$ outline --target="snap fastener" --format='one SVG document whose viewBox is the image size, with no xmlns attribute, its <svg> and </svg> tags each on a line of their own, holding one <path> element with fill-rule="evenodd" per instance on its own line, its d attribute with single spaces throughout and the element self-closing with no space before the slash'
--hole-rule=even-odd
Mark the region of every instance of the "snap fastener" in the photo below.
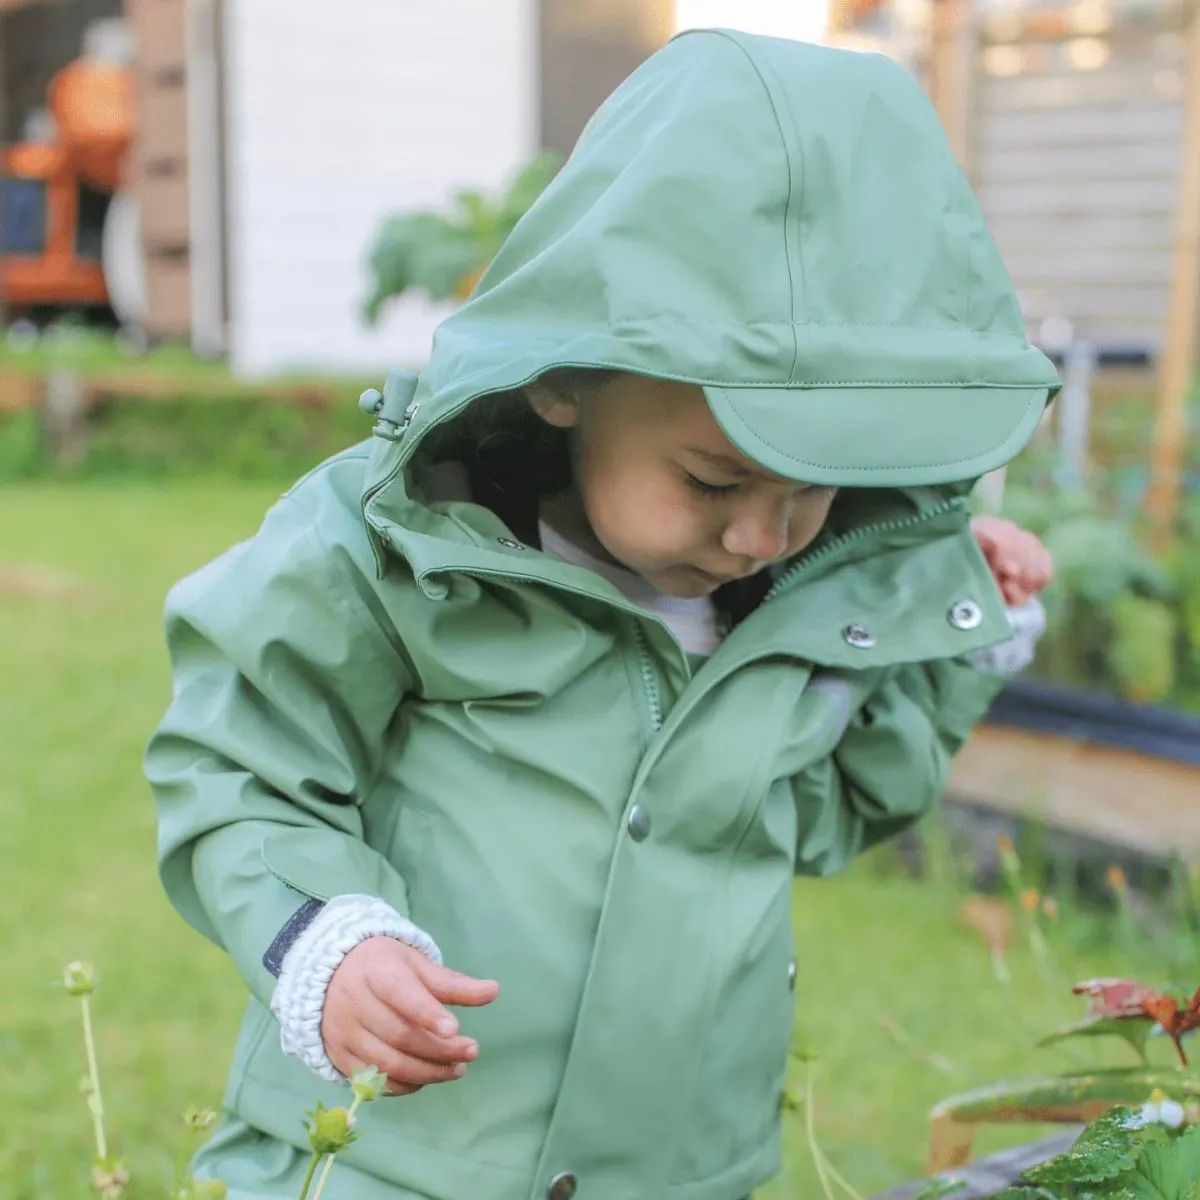
<svg viewBox="0 0 1200 1200">
<path fill-rule="evenodd" d="M 797 965 L 794 959 L 789 962 L 787 976 L 789 990 L 794 990 L 797 973 Z"/>
<path fill-rule="evenodd" d="M 525 549 L 523 544 L 514 540 L 506 538 L 498 538 L 498 544 L 506 548 L 519 551 Z"/>
<path fill-rule="evenodd" d="M 963 599 L 956 602 L 949 610 L 948 619 L 951 626 L 960 631 L 970 631 L 979 627 L 983 619 L 983 612 L 981 606 L 971 599 Z"/>
<path fill-rule="evenodd" d="M 547 1191 L 547 1200 L 572 1200 L 577 1191 L 577 1179 L 573 1172 L 567 1171 L 559 1173 L 553 1177 Z"/>
<path fill-rule="evenodd" d="M 876 640 L 873 634 L 864 626 L 853 624 L 846 627 L 843 631 L 843 638 L 850 646 L 860 649 L 870 649 L 876 645 Z"/>
<path fill-rule="evenodd" d="M 637 842 L 642 842 L 648 837 L 651 827 L 650 814 L 641 805 L 634 805 L 630 811 L 627 820 L 627 828 L 630 836 Z"/>
</svg>

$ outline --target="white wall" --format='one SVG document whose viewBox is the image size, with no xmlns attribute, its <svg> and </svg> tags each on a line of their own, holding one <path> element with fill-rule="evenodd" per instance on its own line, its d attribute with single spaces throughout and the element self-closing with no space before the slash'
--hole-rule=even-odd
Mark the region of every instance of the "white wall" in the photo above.
<svg viewBox="0 0 1200 1200">
<path fill-rule="evenodd" d="M 357 372 L 422 362 L 439 313 L 418 298 L 398 302 L 375 330 L 366 330 L 358 316 L 369 285 L 364 258 L 380 220 L 390 212 L 442 204 L 458 186 L 499 186 L 535 151 L 538 134 L 536 0 L 227 0 L 227 145 L 231 360 L 236 371 L 253 376 L 299 367 Z"/>
</svg>

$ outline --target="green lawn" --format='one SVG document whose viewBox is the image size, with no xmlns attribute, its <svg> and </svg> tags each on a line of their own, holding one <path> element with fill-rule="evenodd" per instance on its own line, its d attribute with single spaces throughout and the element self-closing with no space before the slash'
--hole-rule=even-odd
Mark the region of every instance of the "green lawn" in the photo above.
<svg viewBox="0 0 1200 1200">
<path fill-rule="evenodd" d="M 162 596 L 174 580 L 253 528 L 278 488 L 221 483 L 13 485 L 0 490 L 0 846 L 5 902 L 0 910 L 4 962 L 0 1004 L 0 1179 L 5 1200 L 66 1200 L 87 1195 L 90 1125 L 77 1084 L 85 1069 L 76 1006 L 56 985 L 63 963 L 80 957 L 94 961 L 103 975 L 95 1006 L 101 1064 L 114 1142 L 137 1176 L 134 1197 L 165 1197 L 182 1109 L 217 1102 L 242 1001 L 239 984 L 227 963 L 172 914 L 154 879 L 154 813 L 140 775 L 141 749 L 168 696 L 159 620 Z M 813 1046 L 819 1055 L 818 1135 L 834 1162 L 866 1193 L 918 1174 L 925 1149 L 927 1108 L 943 1094 L 1053 1061 L 1029 1048 L 1038 1031 L 1075 1010 L 1069 998 L 1049 1017 L 1027 960 L 1014 952 L 1014 988 L 996 984 L 979 938 L 956 924 L 959 895 L 952 886 L 910 882 L 869 863 L 842 880 L 798 885 L 795 908 L 800 967 L 797 988 L 797 1045 Z M 1063 971 L 1070 979 L 1121 970 L 1127 965 L 1073 919 Z M 802 1113 L 788 1113 L 788 1174 L 768 1196 L 819 1197 L 805 1151 Z M 929 1064 L 918 1048 L 946 1056 L 954 1073 Z M 803 1092 L 803 1066 L 796 1060 L 792 1089 Z"/>
</svg>

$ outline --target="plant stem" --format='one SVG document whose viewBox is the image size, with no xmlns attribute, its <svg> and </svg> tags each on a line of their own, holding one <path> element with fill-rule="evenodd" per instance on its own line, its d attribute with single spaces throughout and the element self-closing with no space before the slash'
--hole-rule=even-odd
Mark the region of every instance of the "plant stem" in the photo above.
<svg viewBox="0 0 1200 1200">
<path fill-rule="evenodd" d="M 335 1156 L 330 1153 L 326 1159 L 322 1172 L 311 1200 L 320 1200 L 333 1167 Z M 356 1096 L 353 1101 L 348 1111 L 350 1118 L 353 1118 L 361 1102 L 361 1098 Z"/>
<path fill-rule="evenodd" d="M 189 1129 L 181 1140 L 181 1146 L 176 1158 L 174 1174 L 176 1191 L 182 1192 L 189 1181 L 187 1177 L 189 1162 L 196 1138 L 195 1131 Z"/>
<path fill-rule="evenodd" d="M 851 1200 L 864 1200 L 861 1195 L 841 1174 L 829 1159 L 822 1153 L 822 1157 L 826 1168 L 835 1183 L 844 1190 Z"/>
<path fill-rule="evenodd" d="M 811 1061 L 806 1066 L 805 1122 L 808 1145 L 826 1200 L 834 1200 L 834 1195 L 827 1170 L 824 1156 L 816 1140 L 814 1112 L 814 1067 Z"/>
<path fill-rule="evenodd" d="M 301 1191 L 299 1200 L 307 1200 L 311 1184 L 317 1167 L 321 1159 L 321 1155 L 314 1151 L 311 1157 Z"/>
<path fill-rule="evenodd" d="M 98 1160 L 106 1160 L 108 1156 L 108 1149 L 104 1123 L 104 1112 L 100 1085 L 99 1070 L 91 1019 L 89 997 L 86 993 L 80 996 L 84 1039 L 88 1066 L 90 1091 L 88 1098 L 88 1104 L 92 1118 Z"/>
</svg>

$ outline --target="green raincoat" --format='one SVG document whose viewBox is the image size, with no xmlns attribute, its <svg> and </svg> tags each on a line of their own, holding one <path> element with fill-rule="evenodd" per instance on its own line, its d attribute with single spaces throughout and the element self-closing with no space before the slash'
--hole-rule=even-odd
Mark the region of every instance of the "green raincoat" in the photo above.
<svg viewBox="0 0 1200 1200">
<path fill-rule="evenodd" d="M 711 30 L 680 36 L 638 69 L 593 118 L 569 164 L 505 245 L 470 301 L 440 327 L 427 369 L 388 377 L 374 438 L 319 467 L 272 508 L 259 534 L 176 586 L 167 608 L 175 697 L 148 750 L 147 769 L 161 809 L 161 879 L 185 919 L 231 954 L 252 995 L 224 1100 L 230 1116 L 200 1164 L 230 1182 L 232 1197 L 296 1196 L 307 1156 L 301 1115 L 316 1102 L 345 1103 L 346 1092 L 281 1054 L 263 953 L 304 899 L 373 893 L 433 935 L 450 967 L 502 983 L 497 1002 L 459 1015 L 482 1052 L 464 1080 L 368 1106 L 336 1173 L 337 1195 L 364 1200 L 417 1196 L 449 1200 L 737 1200 L 779 1166 L 779 1097 L 803 961 L 795 964 L 788 912 L 793 873 L 828 874 L 926 812 L 995 687 L 961 657 L 1009 636 L 1004 608 L 960 506 L 970 480 L 1007 462 L 1030 437 L 1057 382 L 1050 364 L 1027 344 L 1011 286 L 970 191 L 917 84 L 887 59 Z M 772 592 L 696 673 L 671 633 L 595 575 L 526 547 L 487 508 L 423 495 L 412 468 L 426 434 L 472 405 L 563 365 L 599 366 L 701 384 L 724 431 L 751 458 L 779 474 L 845 487 L 826 535 L 780 574 Z"/>
</svg>

